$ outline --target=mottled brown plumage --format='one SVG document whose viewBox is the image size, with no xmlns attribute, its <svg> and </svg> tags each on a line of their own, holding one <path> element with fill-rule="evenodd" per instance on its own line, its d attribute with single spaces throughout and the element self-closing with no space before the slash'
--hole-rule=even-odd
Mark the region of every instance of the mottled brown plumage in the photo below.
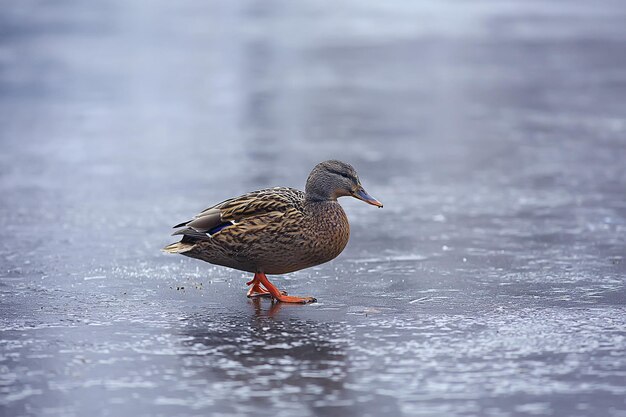
<svg viewBox="0 0 626 417">
<path fill-rule="evenodd" d="M 224 201 L 201 212 L 193 219 L 175 226 L 178 230 L 174 234 L 183 236 L 181 241 L 167 246 L 164 250 L 171 253 L 178 253 L 214 264 L 255 273 L 254 285 L 248 296 L 269 295 L 282 301 L 293 302 L 306 302 L 314 300 L 275 294 L 275 288 L 264 288 L 272 285 L 259 277 L 265 274 L 284 274 L 317 265 L 332 260 L 342 252 L 348 241 L 350 233 L 348 219 L 336 198 L 343 196 L 353 196 L 376 206 L 383 206 L 363 190 L 355 170 L 348 164 L 338 161 L 325 161 L 315 167 L 308 178 L 305 192 L 291 188 L 279 187 L 256 191 Z"/>
</svg>

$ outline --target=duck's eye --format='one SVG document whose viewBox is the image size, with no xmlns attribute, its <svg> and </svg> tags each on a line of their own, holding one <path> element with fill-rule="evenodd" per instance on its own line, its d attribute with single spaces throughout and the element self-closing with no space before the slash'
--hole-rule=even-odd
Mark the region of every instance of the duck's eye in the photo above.
<svg viewBox="0 0 626 417">
<path fill-rule="evenodd" d="M 330 172 L 343 177 L 351 181 L 356 182 L 356 178 L 353 176 L 349 174 L 343 172 L 331 170 L 328 171 Z"/>
</svg>

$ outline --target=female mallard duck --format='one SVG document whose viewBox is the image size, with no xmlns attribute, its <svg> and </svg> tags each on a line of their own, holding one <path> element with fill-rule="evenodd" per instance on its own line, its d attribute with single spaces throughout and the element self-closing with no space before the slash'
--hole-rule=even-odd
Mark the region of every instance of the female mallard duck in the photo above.
<svg viewBox="0 0 626 417">
<path fill-rule="evenodd" d="M 330 159 L 315 166 L 307 180 L 305 192 L 293 188 L 279 187 L 256 191 L 224 201 L 201 212 L 194 219 L 174 226 L 180 229 L 173 235 L 183 235 L 183 239 L 164 248 L 167 253 L 178 253 L 211 263 L 254 273 L 254 278 L 246 285 L 253 285 L 248 292 L 248 297 L 268 296 L 282 302 L 293 303 L 307 303 L 317 301 L 312 297 L 294 297 L 280 291 L 268 280 L 265 274 L 283 274 L 322 264 L 335 258 L 344 250 L 349 238 L 349 224 L 345 213 L 337 201 L 338 197 L 351 196 L 381 208 L 381 203 L 369 195 L 363 188 L 353 167 L 346 163 Z"/>
</svg>

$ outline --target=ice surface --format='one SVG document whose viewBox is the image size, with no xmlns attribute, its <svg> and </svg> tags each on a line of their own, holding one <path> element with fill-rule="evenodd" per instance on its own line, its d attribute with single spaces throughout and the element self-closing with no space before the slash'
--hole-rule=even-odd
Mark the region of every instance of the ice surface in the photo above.
<svg viewBox="0 0 626 417">
<path fill-rule="evenodd" d="M 0 410 L 2 416 L 428 416 L 626 416 L 626 262 L 626 100 L 626 8 L 622 2 L 604 2 L 602 7 L 587 2 L 335 1 L 332 6 L 314 1 L 53 2 L 22 1 L 0 9 Z M 311 166 L 325 158 L 342 158 L 356 166 L 366 190 L 386 205 L 382 210 L 343 198 L 352 228 L 350 245 L 339 258 L 328 264 L 273 279 L 292 294 L 316 296 L 320 303 L 306 306 L 278 305 L 245 299 L 245 274 L 158 251 L 171 241 L 170 227 L 215 202 L 254 189 L 279 185 L 302 188 Z"/>
</svg>

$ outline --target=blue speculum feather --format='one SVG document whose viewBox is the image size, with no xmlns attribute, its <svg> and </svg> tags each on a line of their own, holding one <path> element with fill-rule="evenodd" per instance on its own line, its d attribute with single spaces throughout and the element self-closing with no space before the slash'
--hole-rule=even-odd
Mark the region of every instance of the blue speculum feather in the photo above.
<svg viewBox="0 0 626 417">
<path fill-rule="evenodd" d="M 208 234 L 212 235 L 216 233 L 229 226 L 233 225 L 233 223 L 229 221 L 229 222 L 222 223 L 213 228 L 208 231 Z"/>
</svg>

